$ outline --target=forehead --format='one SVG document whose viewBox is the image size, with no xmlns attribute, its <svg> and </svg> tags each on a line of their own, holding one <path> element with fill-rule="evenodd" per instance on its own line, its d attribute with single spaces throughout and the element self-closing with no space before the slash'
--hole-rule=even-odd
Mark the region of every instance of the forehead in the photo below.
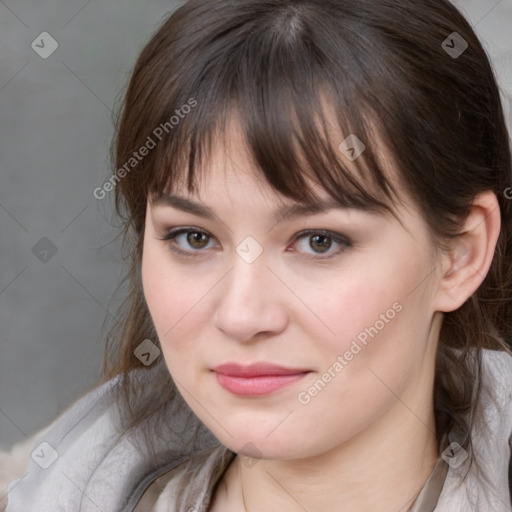
<svg viewBox="0 0 512 512">
<path fill-rule="evenodd" d="M 320 197 L 316 200 L 308 202 L 300 202 L 285 200 L 281 196 L 277 196 L 274 192 L 270 194 L 274 194 L 272 198 L 264 197 L 264 205 L 268 211 L 272 213 L 274 222 L 277 223 L 287 218 L 294 218 L 302 216 L 323 213 L 335 209 L 341 209 L 354 210 L 350 205 L 344 204 L 324 193 L 320 193 Z M 160 206 L 168 206 L 206 219 L 213 220 L 217 217 L 216 211 L 217 203 L 224 207 L 227 201 L 223 201 L 224 197 L 216 198 L 211 196 L 207 193 L 197 199 L 176 193 L 166 193 L 156 197 L 152 204 L 153 208 Z M 246 197 L 236 197 L 235 193 L 235 202 L 244 211 L 250 209 L 251 205 L 246 201 Z M 231 193 L 229 202 L 233 204 L 233 196 Z M 254 195 L 250 189 L 246 190 L 250 192 L 252 199 Z M 208 205 L 210 204 L 215 205 L 215 208 Z M 360 210 L 367 211 L 366 209 L 358 209 Z"/>
<path fill-rule="evenodd" d="M 186 166 L 176 169 L 171 185 L 151 196 L 151 207 L 168 206 L 208 219 L 218 219 L 220 215 L 250 212 L 270 218 L 275 225 L 282 220 L 322 213 L 341 208 L 351 217 L 354 212 L 385 215 L 395 219 L 408 233 L 415 223 L 424 224 L 420 210 L 401 184 L 399 175 L 391 157 L 384 148 L 376 132 L 372 144 L 374 153 L 377 142 L 379 162 L 387 176 L 394 184 L 397 201 L 392 203 L 366 171 L 365 167 L 346 159 L 340 151 L 337 156 L 356 183 L 372 196 L 381 199 L 383 206 L 371 200 L 364 200 L 343 188 L 343 177 L 337 182 L 320 182 L 317 174 L 312 174 L 299 168 L 289 170 L 290 175 L 302 173 L 309 195 L 300 197 L 283 193 L 254 157 L 254 152 L 248 143 L 239 116 L 230 116 L 224 131 L 218 131 L 200 165 L 194 168 L 194 180 L 190 181 L 190 170 Z M 339 140 L 340 132 L 331 118 L 329 141 L 333 146 Z"/>
<path fill-rule="evenodd" d="M 211 153 L 195 171 L 197 186 L 191 191 L 186 180 L 186 171 L 182 169 L 172 187 L 168 187 L 162 192 L 155 193 L 152 197 L 153 204 L 165 204 L 176 207 L 186 207 L 191 211 L 195 211 L 204 217 L 211 217 L 211 212 L 205 203 L 226 203 L 239 202 L 248 209 L 252 204 L 263 202 L 276 211 L 276 215 L 279 219 L 289 215 L 315 213 L 336 207 L 349 208 L 359 207 L 362 211 L 375 209 L 375 204 L 359 204 L 350 200 L 350 196 L 337 196 L 309 176 L 304 177 L 310 197 L 298 198 L 289 196 L 275 188 L 252 158 L 252 156 L 238 130 L 233 130 L 228 132 L 213 145 Z M 192 205 L 192 198 L 197 206 Z"/>
<path fill-rule="evenodd" d="M 396 217 L 397 207 L 413 203 L 401 183 L 401 176 L 391 154 L 386 148 L 381 135 L 382 124 L 369 122 L 369 115 L 362 115 L 364 126 L 357 134 L 345 134 L 351 123 L 337 112 L 336 103 L 321 91 L 320 110 L 314 108 L 300 124 L 298 114 L 288 113 L 292 122 L 261 124 L 245 117 L 237 104 L 231 104 L 218 123 L 210 125 L 203 131 L 191 126 L 190 139 L 181 139 L 179 146 L 175 145 L 164 161 L 165 167 L 157 166 L 149 172 L 147 195 L 151 204 L 170 204 L 168 196 L 172 195 L 190 199 L 195 198 L 201 203 L 220 204 L 227 201 L 258 209 L 262 201 L 281 218 L 293 212 L 313 213 L 331 206 L 389 213 Z M 350 158 L 346 150 L 354 140 L 359 140 L 362 148 L 356 158 Z M 203 207 L 202 212 L 206 218 L 209 212 Z M 279 206 L 291 208 L 277 212 Z"/>
</svg>

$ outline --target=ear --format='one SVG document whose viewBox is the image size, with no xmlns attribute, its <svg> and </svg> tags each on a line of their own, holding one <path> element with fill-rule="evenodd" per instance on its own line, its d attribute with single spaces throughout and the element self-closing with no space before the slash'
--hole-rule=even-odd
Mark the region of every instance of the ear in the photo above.
<svg viewBox="0 0 512 512">
<path fill-rule="evenodd" d="M 436 311 L 449 312 L 458 309 L 479 287 L 486 277 L 492 262 L 501 226 L 500 208 L 496 195 L 491 191 L 486 191 L 476 196 L 461 233 L 454 242 L 453 249 L 447 253 L 443 253 L 441 260 L 442 271 L 436 298 Z"/>
</svg>

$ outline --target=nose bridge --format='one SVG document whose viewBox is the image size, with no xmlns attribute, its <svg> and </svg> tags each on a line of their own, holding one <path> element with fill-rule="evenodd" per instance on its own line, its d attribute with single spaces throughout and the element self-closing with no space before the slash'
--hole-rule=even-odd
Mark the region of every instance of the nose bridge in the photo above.
<svg viewBox="0 0 512 512">
<path fill-rule="evenodd" d="M 230 286 L 229 293 L 247 301 L 256 293 L 259 287 L 267 278 L 266 274 L 270 273 L 266 266 L 267 262 L 266 255 L 263 246 L 252 236 L 246 236 L 235 248 L 235 254 L 233 260 L 233 267 L 229 276 Z M 257 294 L 261 297 L 261 293 Z"/>
<path fill-rule="evenodd" d="M 234 338 L 242 340 L 249 339 L 258 332 L 280 330 L 283 326 L 285 316 L 277 305 L 278 294 L 269 292 L 269 287 L 276 287 L 275 276 L 267 267 L 268 263 L 264 249 L 253 237 L 248 237 L 236 246 L 231 269 L 225 277 L 225 282 L 217 306 L 215 316 L 217 327 Z"/>
</svg>

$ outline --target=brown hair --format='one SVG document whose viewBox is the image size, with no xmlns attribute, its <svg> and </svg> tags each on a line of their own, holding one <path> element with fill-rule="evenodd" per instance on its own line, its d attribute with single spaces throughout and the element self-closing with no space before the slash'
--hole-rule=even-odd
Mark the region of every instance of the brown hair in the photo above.
<svg viewBox="0 0 512 512">
<path fill-rule="evenodd" d="M 401 182 L 418 206 L 439 247 L 447 250 L 467 215 L 477 193 L 493 190 L 499 200 L 502 226 L 492 265 L 480 288 L 457 310 L 445 314 L 437 353 L 434 400 L 438 440 L 451 431 L 473 459 L 470 433 L 481 388 L 481 348 L 508 351 L 511 344 L 512 262 L 512 203 L 504 195 L 511 183 L 511 151 L 498 88 L 488 57 L 468 22 L 448 0 L 359 0 L 190 0 L 172 13 L 143 49 L 135 65 L 117 122 L 117 135 L 111 152 L 116 172 L 115 207 L 124 224 L 123 238 L 131 268 L 126 277 L 130 290 L 119 312 L 120 322 L 108 333 L 102 374 L 103 382 L 122 373 L 125 400 L 136 398 L 140 384 L 130 380 L 130 372 L 137 367 L 152 377 L 144 384 L 154 390 L 150 400 L 128 414 L 127 433 L 174 400 L 186 408 L 161 357 L 150 367 L 145 367 L 133 352 L 145 338 L 160 346 L 143 295 L 140 270 L 147 200 L 188 176 L 187 189 L 194 193 L 201 166 L 208 158 L 215 137 L 224 134 L 228 116 L 237 111 L 250 154 L 263 178 L 278 192 L 300 202 L 314 200 L 306 178 L 316 181 L 332 196 L 355 205 L 392 211 L 397 195 L 379 157 L 374 129 L 392 156 Z M 343 135 L 355 134 L 367 146 L 350 171 L 341 152 L 328 141 L 320 94 L 325 92 Z M 455 31 L 469 44 L 460 56 L 449 55 L 443 42 Z M 134 160 L 134 152 L 151 142 L 155 144 L 142 159 Z M 155 431 L 146 431 L 149 446 Z M 371 194 L 368 184 L 372 183 L 379 194 Z"/>
</svg>

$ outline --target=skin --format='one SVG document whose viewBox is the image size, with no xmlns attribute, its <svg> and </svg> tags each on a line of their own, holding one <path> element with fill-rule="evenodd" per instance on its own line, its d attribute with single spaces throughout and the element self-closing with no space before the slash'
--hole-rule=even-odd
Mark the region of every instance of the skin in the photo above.
<svg viewBox="0 0 512 512">
<path fill-rule="evenodd" d="M 487 192 L 476 199 L 458 248 L 448 254 L 435 250 L 427 224 L 410 201 L 397 210 L 403 226 L 390 215 L 340 209 L 273 222 L 273 210 L 292 201 L 276 193 L 252 170 L 236 125 L 226 131 L 228 146 L 216 145 L 198 196 L 193 198 L 182 188 L 172 192 L 212 207 L 217 215 L 213 221 L 148 200 L 142 262 L 142 278 L 145 297 L 160 341 L 165 362 L 179 390 L 193 411 L 223 444 L 238 454 L 215 491 L 209 510 L 215 512 L 246 511 L 405 511 L 411 506 L 440 456 L 436 436 L 432 393 L 436 350 L 444 312 L 456 309 L 478 288 L 489 268 L 500 227 L 496 196 Z M 312 371 L 299 381 L 261 398 L 234 396 L 219 385 L 211 368 L 229 361 L 244 363 L 263 361 Z M 298 395 L 319 379 L 365 328 L 372 326 L 397 302 L 402 308 L 349 362 L 307 405 L 299 402 Z M 345 248 L 332 240 L 326 254 L 311 234 L 295 240 L 303 229 L 328 230 L 348 237 L 353 245 Z M 263 248 L 263 253 L 252 263 L 245 262 L 234 249 L 249 235 Z M 179 227 L 205 230 L 210 237 L 198 242 L 184 233 L 173 241 L 161 241 L 167 230 Z M 172 246 L 197 255 L 186 258 L 173 253 Z M 318 196 L 326 198 L 327 194 L 317 188 Z"/>
</svg>

